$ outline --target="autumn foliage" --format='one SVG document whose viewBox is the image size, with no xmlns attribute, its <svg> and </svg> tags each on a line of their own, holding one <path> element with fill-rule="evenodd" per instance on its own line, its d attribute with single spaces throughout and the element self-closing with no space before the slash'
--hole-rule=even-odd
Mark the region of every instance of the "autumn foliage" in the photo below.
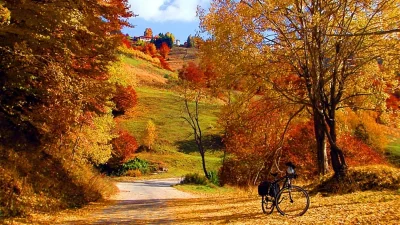
<svg viewBox="0 0 400 225">
<path fill-rule="evenodd" d="M 160 54 L 164 59 L 167 58 L 168 55 L 170 51 L 170 49 L 167 44 L 168 43 L 163 42 L 159 50 Z"/>
<path fill-rule="evenodd" d="M 116 167 L 123 164 L 125 162 L 129 160 L 134 158 L 134 154 L 138 147 L 138 144 L 135 138 L 125 130 L 123 130 L 118 133 L 119 136 L 111 141 L 113 147 L 112 156 L 107 163 L 111 168 Z"/>
<path fill-rule="evenodd" d="M 116 106 L 115 109 L 116 112 L 123 114 L 129 109 L 134 107 L 137 103 L 137 96 L 136 92 L 133 88 L 132 86 L 124 87 L 120 85 L 116 85 L 116 93 L 114 97 L 112 99 Z"/>
<path fill-rule="evenodd" d="M 284 146 L 283 151 L 282 161 L 286 162 L 289 161 L 293 162 L 298 168 L 297 169 L 302 178 L 311 178 L 319 173 L 315 167 L 317 158 L 316 157 L 316 142 L 314 136 L 314 132 L 313 121 L 307 121 L 309 122 L 298 123 L 292 126 L 288 133 L 288 137 L 286 141 Z"/>
<path fill-rule="evenodd" d="M 189 62 L 188 64 L 183 66 L 183 67 L 179 72 L 179 78 L 194 83 L 199 84 L 203 84 L 205 80 L 205 76 L 203 70 L 197 65 L 193 62 Z"/>
</svg>

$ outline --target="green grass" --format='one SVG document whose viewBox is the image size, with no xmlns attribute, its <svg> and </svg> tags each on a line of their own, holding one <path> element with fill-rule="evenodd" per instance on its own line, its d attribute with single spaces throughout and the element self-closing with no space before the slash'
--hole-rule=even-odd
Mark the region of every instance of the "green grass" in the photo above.
<svg viewBox="0 0 400 225">
<path fill-rule="evenodd" d="M 196 173 L 204 175 L 201 165 L 201 159 L 199 155 L 190 155 L 178 152 L 169 152 L 161 154 L 144 152 L 136 154 L 140 158 L 152 162 L 162 162 L 166 164 L 169 172 L 161 174 L 161 177 L 181 177 L 188 173 Z M 221 158 L 217 156 L 213 155 L 206 155 L 206 166 L 208 171 L 218 170 L 221 164 Z"/>
<path fill-rule="evenodd" d="M 193 132 L 190 126 L 183 118 L 186 114 L 184 108 L 184 102 L 178 92 L 168 88 L 159 88 L 143 84 L 135 88 L 138 98 L 138 104 L 130 114 L 131 117 L 122 119 L 119 124 L 122 128 L 130 132 L 137 140 L 139 144 L 143 144 L 143 137 L 148 121 L 152 120 L 156 127 L 157 138 L 152 153 L 140 152 L 135 155 L 150 162 L 166 164 L 169 172 L 151 176 L 152 178 L 175 177 L 181 177 L 188 173 L 196 173 L 203 174 L 200 155 L 197 150 L 197 147 L 193 139 Z M 221 161 L 222 152 L 220 151 L 221 145 L 220 135 L 221 131 L 218 127 L 217 120 L 221 105 L 207 102 L 203 102 L 199 104 L 200 118 L 200 125 L 202 129 L 206 151 L 206 166 L 209 171 L 217 171 L 221 165 Z M 122 59 L 124 63 L 128 64 L 137 69 L 141 72 L 159 76 L 172 80 L 177 79 L 177 74 L 157 67 L 150 62 L 140 59 L 123 56 Z M 189 104 L 194 107 L 194 102 Z"/>
<path fill-rule="evenodd" d="M 132 58 L 126 56 L 122 56 L 122 61 L 125 63 L 129 64 L 133 66 L 139 66 L 144 63 L 145 63 L 145 61 L 140 59 Z"/>
<path fill-rule="evenodd" d="M 391 162 L 398 166 L 400 166 L 400 138 L 398 139 L 396 139 L 390 143 L 388 145 L 386 148 L 387 154 L 388 152 L 388 157 Z"/>
<path fill-rule="evenodd" d="M 152 120 L 156 126 L 157 137 L 154 152 L 150 153 L 143 152 L 137 154 L 138 157 L 149 161 L 165 163 L 169 169 L 168 173 L 157 175 L 159 177 L 183 176 L 188 173 L 196 172 L 202 174 L 201 158 L 194 141 L 191 128 L 187 122 L 181 117 L 185 116 L 184 109 L 184 104 L 178 93 L 171 90 L 161 89 L 157 89 L 149 87 L 138 87 L 136 89 L 138 96 L 138 105 L 135 107 L 132 118 L 122 121 L 121 126 L 135 136 L 139 143 L 141 144 L 148 120 Z M 213 145 L 214 137 L 218 137 L 221 130 L 217 129 L 217 116 L 221 105 L 214 104 L 202 103 L 200 106 L 200 123 L 203 129 L 203 136 L 205 137 L 206 157 L 206 166 L 209 171 L 213 170 L 217 171 L 221 165 L 221 160 L 222 152 Z"/>
<path fill-rule="evenodd" d="M 195 194 L 200 195 L 210 195 L 214 196 L 217 195 L 224 196 L 228 194 L 232 194 L 238 192 L 237 188 L 227 187 L 229 186 L 223 187 L 219 187 L 211 184 L 203 185 L 184 184 L 184 185 L 179 184 L 174 186 L 176 189 Z"/>
<path fill-rule="evenodd" d="M 157 144 L 161 151 L 166 150 L 178 150 L 178 143 L 184 141 L 189 141 L 193 139 L 192 131 L 190 125 L 181 117 L 185 116 L 184 109 L 184 105 L 183 101 L 178 94 L 170 90 L 163 90 L 146 87 L 139 87 L 136 89 L 138 96 L 138 104 L 134 110 L 136 111 L 134 118 L 123 122 L 122 126 L 133 134 L 140 142 L 142 138 L 148 121 L 151 120 L 155 123 L 157 131 Z M 203 129 L 204 136 L 215 134 L 221 132 L 217 128 L 217 117 L 220 105 L 202 104 L 200 106 L 200 124 Z"/>
</svg>

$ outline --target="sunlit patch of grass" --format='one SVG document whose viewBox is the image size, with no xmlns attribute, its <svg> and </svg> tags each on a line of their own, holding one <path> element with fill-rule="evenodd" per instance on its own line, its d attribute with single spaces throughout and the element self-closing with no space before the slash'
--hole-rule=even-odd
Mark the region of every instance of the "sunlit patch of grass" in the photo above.
<svg viewBox="0 0 400 225">
<path fill-rule="evenodd" d="M 400 166 L 400 138 L 393 140 L 386 148 L 386 150 L 389 161 L 398 166 Z"/>
<path fill-rule="evenodd" d="M 122 126 L 131 132 L 134 136 L 140 140 L 143 134 L 148 121 L 152 119 L 156 126 L 158 136 L 157 140 L 159 144 L 167 144 L 172 145 L 176 142 L 181 140 L 190 139 L 192 132 L 191 128 L 182 117 L 185 116 L 184 111 L 184 105 L 183 101 L 178 94 L 170 90 L 164 90 L 145 87 L 139 87 L 136 89 L 138 96 L 138 104 L 134 111 L 131 119 L 122 122 Z M 204 130 L 205 135 L 219 132 L 216 128 L 217 116 L 220 106 L 218 105 L 202 104 L 200 107 L 200 123 Z"/>
<path fill-rule="evenodd" d="M 192 193 L 201 196 L 222 196 L 231 195 L 235 193 L 237 194 L 238 193 L 238 189 L 237 188 L 229 187 L 230 186 L 221 187 L 211 184 L 202 185 L 188 184 L 181 184 L 173 186 L 177 189 L 186 192 Z"/>
</svg>

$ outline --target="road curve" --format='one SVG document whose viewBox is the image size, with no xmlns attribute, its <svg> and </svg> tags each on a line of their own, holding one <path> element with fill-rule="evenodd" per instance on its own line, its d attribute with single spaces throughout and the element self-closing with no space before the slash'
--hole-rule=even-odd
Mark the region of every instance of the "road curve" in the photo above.
<svg viewBox="0 0 400 225">
<path fill-rule="evenodd" d="M 172 178 L 170 179 L 147 180 L 130 182 L 120 182 L 116 184 L 120 191 L 118 194 L 109 199 L 116 202 L 113 205 L 94 215 L 97 219 L 94 224 L 172 224 L 174 217 L 168 210 L 166 201 L 174 199 L 189 198 L 196 197 L 192 195 L 178 190 L 171 186 L 180 182 L 180 178 Z"/>
</svg>

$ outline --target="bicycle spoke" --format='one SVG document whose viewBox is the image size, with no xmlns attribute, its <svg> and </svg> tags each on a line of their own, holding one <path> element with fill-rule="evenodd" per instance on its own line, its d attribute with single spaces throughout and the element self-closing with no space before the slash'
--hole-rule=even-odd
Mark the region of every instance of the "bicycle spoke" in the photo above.
<svg viewBox="0 0 400 225">
<path fill-rule="evenodd" d="M 281 190 L 277 197 L 277 208 L 279 212 L 283 215 L 294 216 L 299 216 L 304 214 L 307 210 L 309 206 L 309 198 L 307 193 L 301 188 L 296 186 L 293 186 L 289 188 L 285 188 Z"/>
<path fill-rule="evenodd" d="M 263 196 L 262 199 L 262 206 L 263 212 L 267 214 L 271 214 L 273 212 L 275 205 L 275 200 L 268 196 Z"/>
</svg>

